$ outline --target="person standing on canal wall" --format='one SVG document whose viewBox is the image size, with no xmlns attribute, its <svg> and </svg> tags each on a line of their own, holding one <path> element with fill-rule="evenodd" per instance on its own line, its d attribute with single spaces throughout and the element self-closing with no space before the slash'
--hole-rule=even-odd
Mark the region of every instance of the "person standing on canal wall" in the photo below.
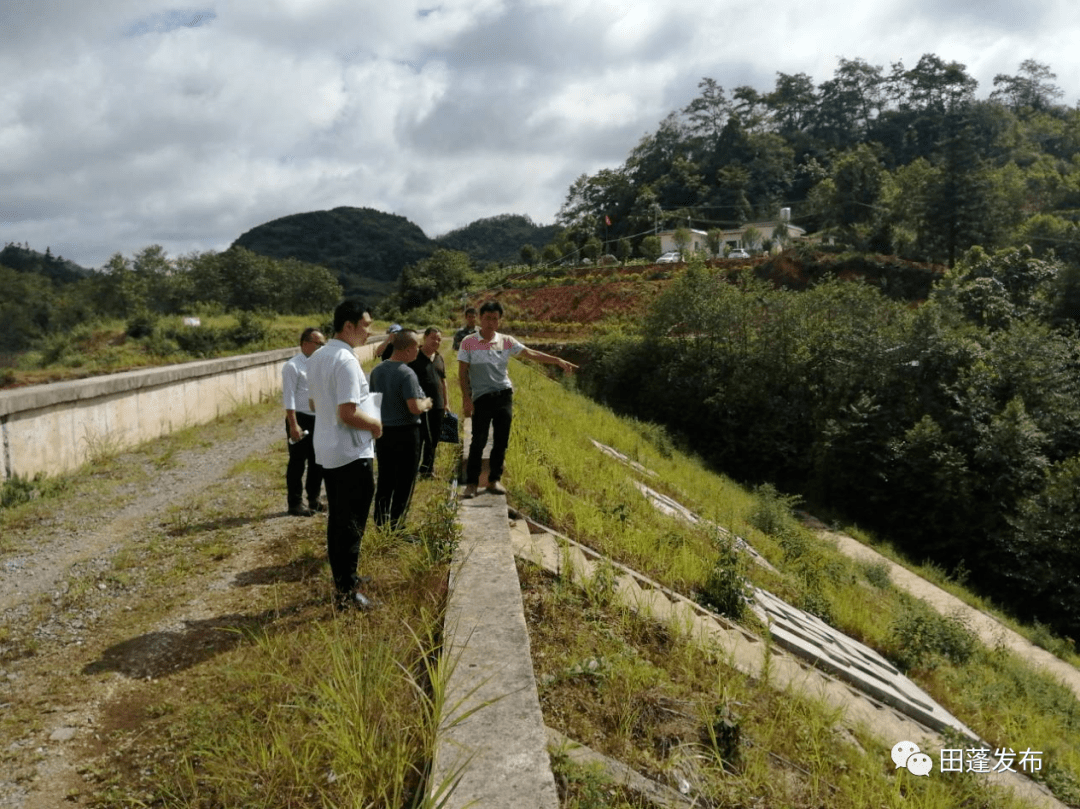
<svg viewBox="0 0 1080 809">
<path fill-rule="evenodd" d="M 556 365 L 571 374 L 578 366 L 561 358 L 528 348 L 513 337 L 497 332 L 504 310 L 498 301 L 489 300 L 479 308 L 480 331 L 465 337 L 458 352 L 459 378 L 462 394 L 462 417 L 472 417 L 472 434 L 467 463 L 464 498 L 472 498 L 477 494 L 482 463 L 482 455 L 489 431 L 493 432 L 489 468 L 487 491 L 494 494 L 506 494 L 501 481 L 513 414 L 513 387 L 508 374 L 508 364 L 512 355 L 546 364 Z"/>
</svg>

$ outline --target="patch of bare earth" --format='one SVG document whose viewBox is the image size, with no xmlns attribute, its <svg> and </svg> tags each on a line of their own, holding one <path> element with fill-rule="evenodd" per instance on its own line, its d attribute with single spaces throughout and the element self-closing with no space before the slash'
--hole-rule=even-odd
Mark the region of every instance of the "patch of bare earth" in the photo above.
<svg viewBox="0 0 1080 809">
<path fill-rule="evenodd" d="M 143 451 L 112 460 L 100 486 L 35 504 L 26 517 L 6 527 L 0 566 L 0 802 L 2 809 L 48 809 L 87 802 L 101 787 L 99 776 L 110 760 L 138 761 L 130 752 L 140 736 L 199 675 L 199 665 L 247 641 L 250 632 L 300 620 L 306 611 L 328 609 L 319 589 L 325 575 L 321 559 L 296 557 L 293 536 L 319 530 L 323 517 L 296 518 L 285 515 L 284 480 L 268 491 L 265 469 L 285 466 L 279 412 L 264 408 L 193 447 L 174 452 L 163 470 Z M 237 462 L 262 464 L 263 474 L 237 471 Z"/>
</svg>

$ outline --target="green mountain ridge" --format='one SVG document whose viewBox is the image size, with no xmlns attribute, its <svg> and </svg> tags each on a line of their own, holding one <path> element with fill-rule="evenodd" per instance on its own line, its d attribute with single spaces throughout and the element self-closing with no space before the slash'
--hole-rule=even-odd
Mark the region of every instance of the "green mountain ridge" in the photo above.
<svg viewBox="0 0 1080 809">
<path fill-rule="evenodd" d="M 551 241 L 560 228 L 554 225 L 538 226 L 527 216 L 508 214 L 482 219 L 433 239 L 427 236 L 419 226 L 402 216 L 372 209 L 341 206 L 331 210 L 292 214 L 260 225 L 242 234 L 233 244 L 272 258 L 293 258 L 327 267 L 337 275 L 346 295 L 376 300 L 394 291 L 403 268 L 428 257 L 440 248 L 465 251 L 474 262 L 510 263 L 518 261 L 521 245 L 528 243 L 539 248 Z"/>
</svg>

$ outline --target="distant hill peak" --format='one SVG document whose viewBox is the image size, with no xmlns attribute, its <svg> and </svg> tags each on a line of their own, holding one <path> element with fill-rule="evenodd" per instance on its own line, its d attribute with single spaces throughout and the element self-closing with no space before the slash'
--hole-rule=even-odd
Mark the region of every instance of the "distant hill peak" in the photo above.
<svg viewBox="0 0 1080 809">
<path fill-rule="evenodd" d="M 51 248 L 47 247 L 45 253 L 41 253 L 24 244 L 7 243 L 0 252 L 0 265 L 21 272 L 34 273 L 48 277 L 58 283 L 71 283 L 87 277 L 92 271 L 71 261 L 52 255 Z"/>
<path fill-rule="evenodd" d="M 326 267 L 335 272 L 347 295 L 357 295 L 369 299 L 381 297 L 396 288 L 396 282 L 404 268 L 430 256 L 437 248 L 465 251 L 473 262 L 510 264 L 520 261 L 520 249 L 525 243 L 540 248 L 552 241 L 560 229 L 556 225 L 538 226 L 528 216 L 520 214 L 502 214 L 478 220 L 435 239 L 429 238 L 420 227 L 403 216 L 364 207 L 339 206 L 332 209 L 287 215 L 255 227 L 241 235 L 233 244 L 257 253 L 280 259 L 294 258 Z"/>
</svg>

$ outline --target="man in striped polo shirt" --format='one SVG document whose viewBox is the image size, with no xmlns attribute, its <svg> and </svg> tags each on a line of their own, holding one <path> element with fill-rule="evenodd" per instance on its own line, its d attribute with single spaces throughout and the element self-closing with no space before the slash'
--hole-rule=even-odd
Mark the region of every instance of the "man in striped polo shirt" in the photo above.
<svg viewBox="0 0 1080 809">
<path fill-rule="evenodd" d="M 463 338 L 458 354 L 463 417 L 472 417 L 472 435 L 466 469 L 464 498 L 472 498 L 477 494 L 484 447 L 487 441 L 489 430 L 493 428 L 493 444 L 489 462 L 488 493 L 505 494 L 505 488 L 500 484 L 512 419 L 512 385 L 508 375 L 508 364 L 511 356 L 519 356 L 542 363 L 557 365 L 569 374 L 578 367 L 563 359 L 526 347 L 512 336 L 498 333 L 503 310 L 499 301 L 489 300 L 479 308 L 480 331 Z"/>
</svg>

